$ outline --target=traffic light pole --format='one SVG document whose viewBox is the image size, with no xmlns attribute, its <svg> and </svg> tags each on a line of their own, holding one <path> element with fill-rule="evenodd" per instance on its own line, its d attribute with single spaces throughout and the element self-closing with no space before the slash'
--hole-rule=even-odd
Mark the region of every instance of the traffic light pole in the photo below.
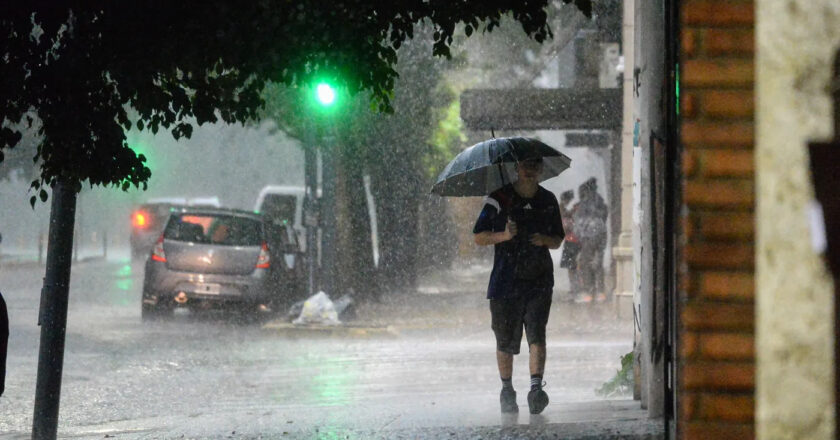
<svg viewBox="0 0 840 440">
<path fill-rule="evenodd" d="M 316 162 L 317 156 L 315 149 L 313 128 L 310 126 L 305 135 L 306 141 L 304 147 L 304 183 L 305 187 L 304 210 L 304 224 L 306 228 L 306 252 L 307 274 L 307 288 L 308 296 L 312 296 L 315 293 L 317 284 L 316 278 L 317 263 L 317 240 L 318 214 Z"/>
<path fill-rule="evenodd" d="M 71 261 L 73 254 L 73 237 L 77 195 L 72 186 L 64 182 L 59 182 L 53 188 L 45 277 L 41 296 L 40 311 L 38 323 L 41 328 L 32 436 L 32 440 L 55 439 L 57 434 L 64 351 L 71 266 Z"/>
<path fill-rule="evenodd" d="M 304 142 L 304 172 L 305 188 L 304 211 L 305 218 L 307 251 L 306 251 L 308 275 L 308 292 L 310 296 L 315 293 L 319 286 L 320 271 L 317 263 L 319 254 L 317 230 L 322 226 L 321 213 L 323 207 L 318 194 L 317 161 L 316 139 L 322 142 L 322 137 L 317 135 L 316 131 L 320 129 L 318 124 L 311 118 L 305 125 Z M 314 89 L 315 95 L 314 97 L 322 108 L 334 105 L 336 98 L 335 89 L 327 83 L 320 83 Z M 320 269 L 324 269 L 325 259 L 322 255 L 321 262 L 322 266 Z M 309 117 L 315 117 L 314 113 Z"/>
</svg>

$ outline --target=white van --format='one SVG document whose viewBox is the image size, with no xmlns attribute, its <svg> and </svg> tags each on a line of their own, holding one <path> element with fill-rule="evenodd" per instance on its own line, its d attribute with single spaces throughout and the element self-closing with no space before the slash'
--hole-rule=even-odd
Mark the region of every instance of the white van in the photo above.
<svg viewBox="0 0 840 440">
<path fill-rule="evenodd" d="M 277 224 L 290 225 L 297 234 L 299 240 L 304 247 L 304 239 L 305 229 L 303 225 L 303 204 L 305 193 L 305 188 L 301 186 L 293 186 L 269 185 L 262 188 L 257 198 L 254 210 L 265 217 L 271 222 Z"/>
</svg>

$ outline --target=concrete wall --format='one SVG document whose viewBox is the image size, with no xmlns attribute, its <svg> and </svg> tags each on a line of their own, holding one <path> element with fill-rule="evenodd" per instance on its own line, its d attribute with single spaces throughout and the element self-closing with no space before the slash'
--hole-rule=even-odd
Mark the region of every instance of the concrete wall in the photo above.
<svg viewBox="0 0 840 440">
<path fill-rule="evenodd" d="M 757 139 L 756 158 L 757 184 L 757 406 L 757 435 L 765 439 L 833 439 L 834 421 L 832 288 L 823 264 L 811 248 L 806 208 L 813 195 L 809 174 L 806 147 L 809 140 L 825 139 L 831 136 L 831 109 L 828 91 L 834 53 L 840 43 L 840 3 L 835 0 L 756 0 L 757 39 Z"/>
<path fill-rule="evenodd" d="M 639 123 L 639 147 L 636 152 L 641 154 L 641 182 L 639 206 L 641 223 L 640 240 L 640 260 L 641 274 L 639 300 L 641 307 L 639 314 L 641 341 L 641 358 L 635 357 L 641 369 L 641 400 L 643 408 L 647 408 L 651 417 L 662 417 L 664 408 L 664 395 L 663 358 L 655 356 L 657 322 L 663 322 L 662 316 L 655 316 L 654 304 L 662 304 L 661 291 L 657 291 L 657 283 L 654 278 L 655 272 L 654 247 L 658 245 L 653 226 L 657 214 L 653 210 L 651 161 L 654 155 L 652 141 L 654 136 L 661 139 L 666 136 L 665 114 L 663 106 L 665 78 L 665 45 L 664 2 L 639 2 L 635 4 L 634 29 L 634 71 L 627 73 L 632 75 L 636 84 L 633 119 Z"/>
</svg>

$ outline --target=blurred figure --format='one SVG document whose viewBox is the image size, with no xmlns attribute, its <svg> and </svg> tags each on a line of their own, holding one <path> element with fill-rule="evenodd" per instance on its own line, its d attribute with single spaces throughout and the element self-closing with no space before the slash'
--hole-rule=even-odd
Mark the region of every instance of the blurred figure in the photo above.
<svg viewBox="0 0 840 440">
<path fill-rule="evenodd" d="M 563 227 L 565 234 L 562 253 L 560 261 L 560 267 L 568 270 L 569 284 L 570 288 L 569 293 L 572 300 L 576 300 L 581 293 L 581 283 L 580 274 L 578 268 L 578 258 L 581 247 L 578 239 L 574 231 L 574 223 L 573 218 L 576 206 L 572 206 L 572 202 L 574 198 L 574 193 L 572 189 L 561 193 L 560 204 L 560 209 Z"/>
<path fill-rule="evenodd" d="M 5 383 L 6 364 L 9 332 L 9 321 L 6 304 L 1 293 L 0 296 L 0 397 L 4 393 Z"/>
<path fill-rule="evenodd" d="M 577 302 L 591 302 L 594 296 L 596 301 L 606 301 L 603 261 L 607 238 L 606 220 L 608 213 L 608 209 L 602 197 L 598 194 L 596 179 L 591 177 L 579 187 L 580 202 L 575 206 L 573 219 L 574 225 L 574 231 L 581 247 L 578 259 L 578 269 L 580 274 L 582 294 L 578 297 Z"/>
</svg>

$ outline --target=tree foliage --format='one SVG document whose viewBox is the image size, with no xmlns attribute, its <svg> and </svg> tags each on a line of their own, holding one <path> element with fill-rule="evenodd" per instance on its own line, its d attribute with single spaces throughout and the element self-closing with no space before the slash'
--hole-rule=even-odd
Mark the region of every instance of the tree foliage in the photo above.
<svg viewBox="0 0 840 440">
<path fill-rule="evenodd" d="M 0 28 L 0 162 L 4 151 L 16 147 L 22 138 L 16 124 L 38 124 L 41 140 L 34 159 L 40 164 L 40 177 L 32 183 L 36 189 L 61 179 L 74 184 L 113 185 L 126 189 L 130 186 L 144 186 L 151 174 L 142 154 L 136 154 L 126 143 L 124 131 L 134 126 L 146 130 L 168 129 L 175 138 L 191 135 L 192 125 L 220 120 L 231 123 L 255 118 L 263 102 L 259 94 L 266 83 L 304 84 L 316 77 L 327 77 L 350 92 L 369 91 L 380 109 L 388 110 L 396 74 L 397 49 L 414 34 L 414 26 L 424 20 L 434 28 L 433 54 L 447 56 L 457 24 L 464 24 L 465 33 L 496 28 L 502 15 L 509 12 L 531 38 L 539 42 L 551 36 L 544 11 L 548 0 L 493 0 L 283 1 L 262 0 L 248 1 L 110 2 L 100 1 L 4 2 Z M 590 0 L 573 0 L 578 7 L 587 12 Z"/>
</svg>

